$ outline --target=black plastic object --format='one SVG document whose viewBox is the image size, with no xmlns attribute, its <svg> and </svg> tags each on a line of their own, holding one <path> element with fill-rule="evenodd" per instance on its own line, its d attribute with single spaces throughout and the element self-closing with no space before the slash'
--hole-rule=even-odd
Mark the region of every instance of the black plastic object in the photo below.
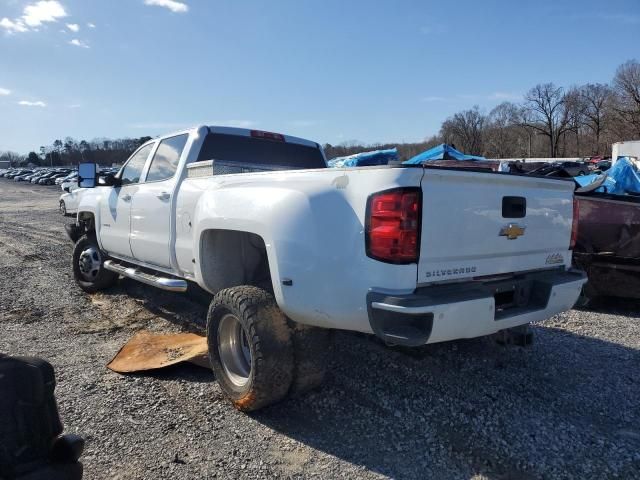
<svg viewBox="0 0 640 480">
<path fill-rule="evenodd" d="M 84 442 L 78 436 L 60 436 L 62 428 L 54 395 L 55 385 L 55 376 L 53 367 L 43 359 L 27 357 L 11 357 L 0 355 L 0 479 L 37 480 L 35 479 L 70 480 L 82 478 L 82 465 L 76 461 L 82 452 Z"/>
</svg>

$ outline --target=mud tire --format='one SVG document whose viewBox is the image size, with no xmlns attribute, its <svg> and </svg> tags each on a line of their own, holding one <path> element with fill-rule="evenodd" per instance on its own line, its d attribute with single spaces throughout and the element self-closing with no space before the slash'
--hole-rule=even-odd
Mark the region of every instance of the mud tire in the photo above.
<svg viewBox="0 0 640 480">
<path fill-rule="evenodd" d="M 291 395 L 298 396 L 317 388 L 322 384 L 325 378 L 328 367 L 329 355 L 332 344 L 332 330 L 292 323 L 292 336 L 295 360 L 293 378 L 290 391 Z"/>
<path fill-rule="evenodd" d="M 222 290 L 212 298 L 207 317 L 207 334 L 210 363 L 223 393 L 237 409 L 245 412 L 258 410 L 283 400 L 289 392 L 294 374 L 294 353 L 291 330 L 284 314 L 278 307 L 273 296 L 265 290 L 254 286 L 239 286 Z M 239 384 L 230 371 L 230 361 L 225 361 L 224 332 L 220 325 L 229 318 L 239 323 L 250 353 L 250 367 L 243 384 Z"/>
</svg>

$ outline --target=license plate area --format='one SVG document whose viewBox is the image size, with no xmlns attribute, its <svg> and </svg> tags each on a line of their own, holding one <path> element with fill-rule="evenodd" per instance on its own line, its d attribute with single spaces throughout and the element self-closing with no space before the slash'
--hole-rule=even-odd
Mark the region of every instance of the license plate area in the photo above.
<svg viewBox="0 0 640 480">
<path fill-rule="evenodd" d="M 531 294 L 537 282 L 528 279 L 515 277 L 513 279 L 495 282 L 488 282 L 484 285 L 489 289 L 494 299 L 495 305 L 494 315 L 495 321 L 518 314 L 522 312 L 545 308 L 549 296 Z"/>
</svg>

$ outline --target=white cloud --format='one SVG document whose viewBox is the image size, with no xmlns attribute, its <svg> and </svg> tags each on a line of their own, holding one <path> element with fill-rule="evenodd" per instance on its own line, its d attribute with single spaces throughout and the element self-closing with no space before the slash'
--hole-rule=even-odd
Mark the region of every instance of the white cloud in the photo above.
<svg viewBox="0 0 640 480">
<path fill-rule="evenodd" d="M 96 28 L 96 25 L 93 23 L 89 22 L 88 24 L 87 22 L 87 26 L 90 28 Z"/>
<path fill-rule="evenodd" d="M 18 102 L 18 104 L 22 106 L 33 107 L 46 107 L 46 103 L 42 101 L 29 101 L 23 100 Z"/>
<path fill-rule="evenodd" d="M 7 96 L 11 94 L 11 90 L 4 88 L 0 87 L 0 96 Z"/>
<path fill-rule="evenodd" d="M 41 25 L 46 22 L 54 22 L 61 18 L 66 17 L 67 14 L 63 6 L 56 0 L 41 0 L 31 5 L 27 5 L 24 10 L 22 18 L 25 24 L 30 27 L 36 27 Z"/>
<path fill-rule="evenodd" d="M 186 13 L 189 9 L 188 5 L 182 2 L 174 0 L 144 0 L 145 5 L 152 6 L 158 6 L 166 8 L 170 10 L 175 13 Z"/>
<path fill-rule="evenodd" d="M 28 30 L 22 21 L 17 19 L 13 21 L 5 17 L 0 20 L 0 27 L 4 28 L 8 33 L 25 32 Z"/>
<path fill-rule="evenodd" d="M 69 41 L 69 44 L 79 47 L 88 49 L 89 48 L 90 48 L 88 44 L 85 42 L 78 39 L 71 39 L 73 40 Z"/>
<path fill-rule="evenodd" d="M 80 29 L 79 25 L 77 24 L 66 24 L 67 28 L 73 32 L 78 32 Z"/>
<path fill-rule="evenodd" d="M 68 16 L 65 10 L 58 0 L 41 0 L 28 5 L 24 8 L 22 16 L 13 20 L 5 17 L 0 20 L 0 27 L 4 28 L 9 33 L 21 33 L 29 31 L 30 29 L 37 32 L 39 26 L 49 22 L 57 22 L 58 19 Z"/>
</svg>

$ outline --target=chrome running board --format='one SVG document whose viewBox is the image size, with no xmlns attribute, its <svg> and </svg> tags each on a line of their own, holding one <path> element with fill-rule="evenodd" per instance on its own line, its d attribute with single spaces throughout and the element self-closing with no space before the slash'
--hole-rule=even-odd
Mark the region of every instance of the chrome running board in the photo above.
<svg viewBox="0 0 640 480">
<path fill-rule="evenodd" d="M 172 278 L 159 276 L 144 272 L 135 267 L 123 265 L 112 260 L 105 260 L 104 265 L 105 269 L 116 273 L 125 277 L 133 279 L 145 284 L 153 286 L 164 290 L 176 292 L 185 292 L 187 289 L 187 282 L 182 279 Z"/>
</svg>

